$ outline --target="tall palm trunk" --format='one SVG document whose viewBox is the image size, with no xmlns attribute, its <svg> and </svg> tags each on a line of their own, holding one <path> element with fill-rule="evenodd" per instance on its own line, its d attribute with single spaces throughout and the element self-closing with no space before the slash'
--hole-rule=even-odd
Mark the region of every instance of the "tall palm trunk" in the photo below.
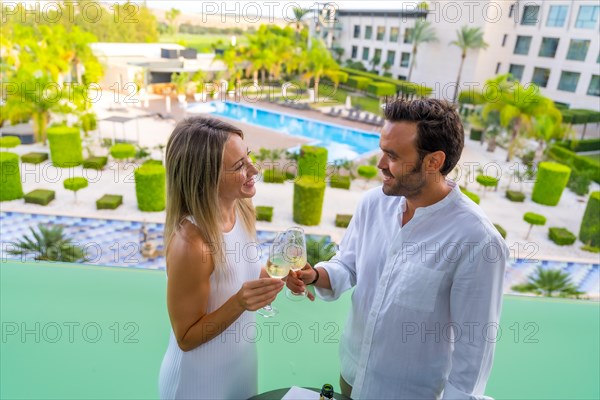
<svg viewBox="0 0 600 400">
<path fill-rule="evenodd" d="M 518 118 L 514 125 L 513 130 L 511 135 L 511 139 L 509 143 L 506 162 L 510 162 L 514 154 L 516 145 L 516 140 L 518 136 L 520 129 L 521 122 L 520 118 Z"/>
<path fill-rule="evenodd" d="M 466 51 L 463 51 L 461 57 L 461 61 L 457 78 L 455 90 L 453 98 L 453 102 L 456 103 L 459 89 L 460 82 L 466 56 Z"/>
<path fill-rule="evenodd" d="M 33 113 L 34 128 L 34 132 L 35 136 L 37 142 L 43 142 L 44 145 L 46 145 L 46 128 L 48 120 L 49 115 L 48 111 L 38 111 Z"/>
<path fill-rule="evenodd" d="M 319 75 L 316 75 L 314 79 L 314 98 L 314 102 L 318 102 L 318 91 L 319 87 L 320 77 Z"/>
<path fill-rule="evenodd" d="M 413 46 L 413 50 L 412 53 L 410 66 L 408 75 L 407 79 L 410 83 L 411 79 L 413 70 L 416 60 L 417 50 L 416 42 Z"/>
</svg>

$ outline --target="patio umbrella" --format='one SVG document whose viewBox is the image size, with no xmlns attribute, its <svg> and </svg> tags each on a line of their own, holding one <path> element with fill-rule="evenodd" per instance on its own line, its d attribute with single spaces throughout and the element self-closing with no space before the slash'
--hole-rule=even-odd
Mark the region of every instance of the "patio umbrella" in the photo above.
<svg viewBox="0 0 600 400">
<path fill-rule="evenodd" d="M 352 107 L 351 101 L 351 97 L 349 94 L 346 99 L 345 106 L 347 109 L 351 109 Z"/>
</svg>

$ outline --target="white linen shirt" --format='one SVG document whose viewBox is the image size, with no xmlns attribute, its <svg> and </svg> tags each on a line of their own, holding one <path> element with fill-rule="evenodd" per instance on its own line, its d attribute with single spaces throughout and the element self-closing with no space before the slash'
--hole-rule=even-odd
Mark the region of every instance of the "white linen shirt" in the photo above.
<svg viewBox="0 0 600 400">
<path fill-rule="evenodd" d="M 330 261 L 316 264 L 328 271 L 332 289 L 315 288 L 319 298 L 329 301 L 335 300 L 344 292 L 354 287 L 351 310 L 340 344 L 341 376 L 353 387 L 352 397 L 356 399 L 440 399 L 484 399 L 483 393 L 491 370 L 501 304 L 504 272 L 509 253 L 505 242 L 478 206 L 463 194 L 454 182 L 448 181 L 453 189 L 444 199 L 430 206 L 416 209 L 414 216 L 405 226 L 401 226 L 406 202 L 405 197 L 385 195 L 380 187 L 368 191 L 356 210 L 337 254 Z"/>
</svg>

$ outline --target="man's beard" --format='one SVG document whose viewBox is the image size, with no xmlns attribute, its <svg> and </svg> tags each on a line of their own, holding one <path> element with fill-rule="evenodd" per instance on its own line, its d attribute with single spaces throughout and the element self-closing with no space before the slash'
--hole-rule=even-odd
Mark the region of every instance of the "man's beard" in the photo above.
<svg viewBox="0 0 600 400">
<path fill-rule="evenodd" d="M 417 165 L 412 170 L 398 178 L 394 176 L 392 183 L 387 186 L 384 183 L 383 190 L 384 194 L 391 196 L 404 196 L 408 198 L 419 195 L 426 184 L 425 173 L 421 171 L 423 162 L 421 158 Z M 392 176 L 388 170 L 382 170 L 383 175 Z"/>
</svg>

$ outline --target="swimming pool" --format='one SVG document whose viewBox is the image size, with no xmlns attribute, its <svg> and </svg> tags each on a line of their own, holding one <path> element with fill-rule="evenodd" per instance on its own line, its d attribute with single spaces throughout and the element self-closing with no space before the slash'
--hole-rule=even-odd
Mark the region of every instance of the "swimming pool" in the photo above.
<svg viewBox="0 0 600 400">
<path fill-rule="evenodd" d="M 248 106 L 229 102 L 214 102 L 212 103 L 195 103 L 188 106 L 187 112 L 207 113 L 274 130 L 286 134 L 310 139 L 310 145 L 328 148 L 328 161 L 343 159 L 352 160 L 379 149 L 379 135 L 374 133 L 321 122 L 314 120 Z"/>
</svg>

